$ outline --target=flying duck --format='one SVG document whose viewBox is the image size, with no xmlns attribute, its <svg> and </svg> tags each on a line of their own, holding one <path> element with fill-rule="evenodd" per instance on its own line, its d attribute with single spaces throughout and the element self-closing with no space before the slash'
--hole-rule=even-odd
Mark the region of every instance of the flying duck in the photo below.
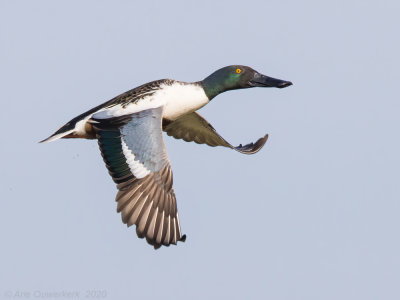
<svg viewBox="0 0 400 300">
<path fill-rule="evenodd" d="M 153 81 L 130 90 L 74 118 L 42 142 L 48 142 L 63 138 L 97 139 L 102 156 L 110 175 L 117 186 L 118 192 L 116 196 L 117 212 L 121 212 L 122 220 L 128 227 L 135 224 L 138 237 L 143 238 L 156 249 L 164 245 L 176 244 L 180 241 L 184 242 L 186 238 L 181 232 L 175 194 L 172 186 L 173 180 L 172 172 L 162 135 L 162 131 L 175 138 L 206 145 L 227 147 L 244 154 L 252 154 L 258 152 L 266 142 L 268 134 L 251 144 L 234 147 L 218 134 L 214 128 L 196 111 L 207 104 L 219 94 L 229 90 L 257 87 L 271 87 L 284 88 L 290 86 L 291 82 L 273 78 L 261 74 L 249 67 L 240 65 L 233 65 L 219 69 L 201 81 L 190 83 L 167 79 Z"/>
</svg>

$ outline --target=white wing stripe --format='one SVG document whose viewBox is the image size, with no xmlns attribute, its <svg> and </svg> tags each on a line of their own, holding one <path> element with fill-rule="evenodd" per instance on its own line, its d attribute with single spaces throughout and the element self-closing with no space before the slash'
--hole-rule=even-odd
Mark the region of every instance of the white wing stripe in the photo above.
<svg viewBox="0 0 400 300">
<path fill-rule="evenodd" d="M 151 95 L 143 98 L 136 103 L 131 103 L 127 105 L 123 105 L 119 104 L 111 107 L 99 113 L 94 116 L 98 119 L 107 119 L 112 117 L 116 117 L 130 114 L 139 112 L 144 110 L 157 108 L 162 106 L 165 104 L 165 100 L 161 98 L 154 97 Z"/>
<path fill-rule="evenodd" d="M 131 171 L 134 176 L 139 179 L 144 177 L 151 173 L 151 171 L 146 168 L 142 163 L 136 160 L 135 161 L 135 156 L 129 148 L 125 142 L 124 138 L 121 138 L 121 141 L 123 153 L 126 159 L 127 164 L 128 164 Z"/>
</svg>

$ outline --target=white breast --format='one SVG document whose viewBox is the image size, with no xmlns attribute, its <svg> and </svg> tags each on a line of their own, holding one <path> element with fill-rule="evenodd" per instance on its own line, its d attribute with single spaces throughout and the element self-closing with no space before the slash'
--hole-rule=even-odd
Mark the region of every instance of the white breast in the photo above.
<svg viewBox="0 0 400 300">
<path fill-rule="evenodd" d="M 203 88 L 196 84 L 188 84 L 176 82 L 171 85 L 165 85 L 152 96 L 156 99 L 161 99 L 164 103 L 163 117 L 170 120 L 174 120 L 183 115 L 197 110 L 207 104 L 209 100 L 205 93 Z"/>
<path fill-rule="evenodd" d="M 171 85 L 165 84 L 161 85 L 159 90 L 135 103 L 132 103 L 126 106 L 118 105 L 103 110 L 96 113 L 96 118 L 109 118 L 138 112 L 144 110 L 164 106 L 163 113 L 163 117 L 170 120 L 174 120 L 183 115 L 197 110 L 207 104 L 209 100 L 202 87 L 196 84 L 191 84 L 176 82 Z"/>
</svg>

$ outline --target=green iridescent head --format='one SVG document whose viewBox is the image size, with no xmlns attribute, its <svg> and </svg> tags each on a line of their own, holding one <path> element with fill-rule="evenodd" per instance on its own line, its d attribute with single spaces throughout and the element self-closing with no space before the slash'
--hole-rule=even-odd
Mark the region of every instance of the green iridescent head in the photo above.
<svg viewBox="0 0 400 300">
<path fill-rule="evenodd" d="M 228 90 L 241 89 L 255 87 L 272 87 L 283 88 L 292 85 L 291 82 L 273 78 L 261 74 L 249 67 L 240 65 L 232 65 L 220 69 L 216 71 L 202 81 L 200 82 L 207 96 L 210 100 L 219 94 Z"/>
</svg>

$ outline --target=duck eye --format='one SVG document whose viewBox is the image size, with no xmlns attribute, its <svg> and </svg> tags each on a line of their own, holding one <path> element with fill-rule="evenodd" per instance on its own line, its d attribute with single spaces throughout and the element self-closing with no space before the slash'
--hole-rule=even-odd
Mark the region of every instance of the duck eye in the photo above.
<svg viewBox="0 0 400 300">
<path fill-rule="evenodd" d="M 237 68 L 236 71 L 237 74 L 239 74 L 243 71 L 239 68 Z"/>
</svg>

